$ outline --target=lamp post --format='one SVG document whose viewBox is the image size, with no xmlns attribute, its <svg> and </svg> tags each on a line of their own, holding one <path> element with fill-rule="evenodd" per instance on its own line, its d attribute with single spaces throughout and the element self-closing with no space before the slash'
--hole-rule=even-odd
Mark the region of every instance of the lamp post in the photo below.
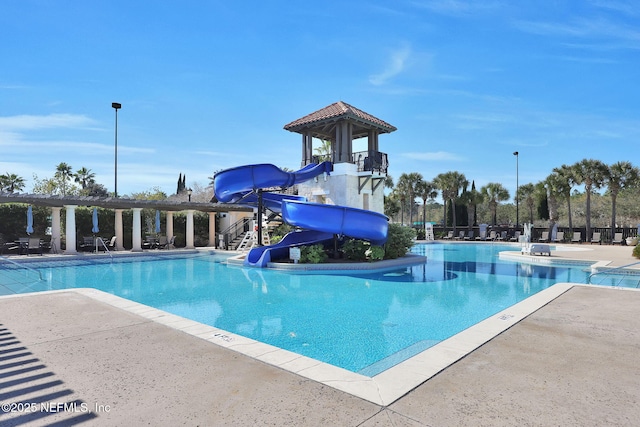
<svg viewBox="0 0 640 427">
<path fill-rule="evenodd" d="M 113 102 L 111 107 L 115 109 L 115 149 L 114 172 L 114 194 L 116 198 L 118 197 L 117 186 L 117 160 L 118 156 L 117 156 L 118 126 L 118 111 L 121 107 L 120 103 Z"/>
<path fill-rule="evenodd" d="M 191 197 L 193 190 L 190 188 L 187 189 L 188 201 L 191 202 Z"/>
<path fill-rule="evenodd" d="M 515 197 L 516 203 L 516 227 L 519 227 L 519 199 L 518 195 L 519 189 L 519 174 L 518 167 L 519 153 L 520 152 L 516 151 L 512 154 L 516 156 L 516 193 Z"/>
</svg>

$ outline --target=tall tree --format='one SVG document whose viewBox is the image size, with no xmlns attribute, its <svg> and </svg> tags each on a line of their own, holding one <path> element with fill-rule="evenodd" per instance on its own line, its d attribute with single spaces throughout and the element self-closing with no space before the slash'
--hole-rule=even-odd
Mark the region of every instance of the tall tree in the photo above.
<svg viewBox="0 0 640 427">
<path fill-rule="evenodd" d="M 71 178 L 73 176 L 72 167 L 66 163 L 62 162 L 63 163 L 58 164 L 56 168 L 55 176 L 59 183 L 62 190 L 62 195 L 66 197 L 67 189 L 67 183 Z"/>
<path fill-rule="evenodd" d="M 577 180 L 574 167 L 563 164 L 562 166 L 553 169 L 553 171 L 557 176 L 556 184 L 556 189 L 565 200 L 567 204 L 568 225 L 570 230 L 573 229 L 571 209 L 571 191 Z"/>
<path fill-rule="evenodd" d="M 467 222 L 470 227 L 477 224 L 477 205 L 483 203 L 484 197 L 482 193 L 476 190 L 474 180 L 472 183 L 471 190 L 468 191 L 464 190 L 460 198 L 463 204 L 467 206 L 467 213 L 468 217 Z"/>
<path fill-rule="evenodd" d="M 591 196 L 594 191 L 604 186 L 605 178 L 608 172 L 608 168 L 602 161 L 591 159 L 583 159 L 583 160 L 573 165 L 572 167 L 577 184 L 584 184 L 586 196 L 586 236 L 591 236 Z"/>
<path fill-rule="evenodd" d="M 563 179 L 557 173 L 553 172 L 543 182 L 547 197 L 548 213 L 549 225 L 548 229 L 550 234 L 558 220 L 558 203 L 557 199 L 562 196 L 561 190 L 563 186 Z"/>
<path fill-rule="evenodd" d="M 438 194 L 435 185 L 431 182 L 422 180 L 416 184 L 416 192 L 417 196 L 421 198 L 423 202 L 423 221 L 426 222 L 426 206 L 427 200 L 436 198 Z"/>
<path fill-rule="evenodd" d="M 484 186 L 480 190 L 484 197 L 487 201 L 492 214 L 492 224 L 495 225 L 497 224 L 497 207 L 499 202 L 508 200 L 511 197 L 508 191 L 501 183 L 489 183 Z"/>
<path fill-rule="evenodd" d="M 465 188 L 468 184 L 468 181 L 464 175 L 455 171 L 449 171 L 451 172 L 442 173 L 436 176 L 433 181 L 436 187 L 441 190 L 441 192 L 444 202 L 444 221 L 446 227 L 446 217 L 447 219 L 446 207 L 447 201 L 451 201 L 451 204 L 453 212 L 453 231 L 456 232 L 456 223 L 455 202 L 459 195 L 461 189 Z"/>
<path fill-rule="evenodd" d="M 75 182 L 80 184 L 83 190 L 87 188 L 91 184 L 95 184 L 95 174 L 90 171 L 92 170 L 85 168 L 87 167 L 83 167 L 74 173 L 74 178 Z"/>
<path fill-rule="evenodd" d="M 617 197 L 620 191 L 624 189 L 637 187 L 640 183 L 640 170 L 627 161 L 621 161 L 610 165 L 605 177 L 605 184 L 607 185 L 611 200 L 612 205 L 611 224 L 612 236 L 616 227 L 616 209 Z M 586 238 L 592 238 L 589 234 Z"/>
<path fill-rule="evenodd" d="M 423 182 L 423 176 L 419 173 L 414 172 L 412 173 L 402 173 L 398 180 L 397 187 L 401 187 L 401 192 L 404 193 L 405 199 L 408 203 L 409 208 L 410 224 L 413 224 L 413 207 L 417 193 L 417 187 L 422 180 Z"/>
<path fill-rule="evenodd" d="M 535 187 L 533 183 L 530 183 L 519 186 L 517 197 L 520 203 L 524 203 L 527 208 L 529 212 L 529 222 L 533 224 L 534 220 L 535 196 Z"/>
<path fill-rule="evenodd" d="M 320 162 L 327 161 L 331 161 L 331 141 L 327 140 L 322 140 L 320 145 L 315 148 L 314 150 L 316 153 L 318 157 L 318 161 Z"/>
<path fill-rule="evenodd" d="M 0 191 L 7 191 L 11 193 L 15 191 L 20 191 L 24 189 L 25 182 L 24 178 L 12 173 L 7 173 L 0 176 Z"/>
</svg>

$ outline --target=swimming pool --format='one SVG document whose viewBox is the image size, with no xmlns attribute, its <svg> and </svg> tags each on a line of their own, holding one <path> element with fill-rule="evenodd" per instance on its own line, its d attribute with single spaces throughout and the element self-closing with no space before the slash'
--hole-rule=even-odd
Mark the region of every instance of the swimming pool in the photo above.
<svg viewBox="0 0 640 427">
<path fill-rule="evenodd" d="M 384 272 L 343 274 L 309 273 L 304 274 L 227 266 L 224 262 L 226 254 L 180 256 L 150 256 L 109 260 L 84 259 L 33 263 L 46 280 L 36 281 L 32 272 L 12 271 L 8 266 L 0 267 L 0 294 L 85 287 L 93 287 L 150 306 L 368 376 L 373 376 L 502 310 L 558 282 L 584 283 L 589 274 L 581 266 L 543 266 L 523 264 L 498 259 L 498 251 L 520 249 L 513 245 L 453 243 L 418 245 L 412 251 L 427 256 L 427 262 L 421 265 Z"/>
</svg>

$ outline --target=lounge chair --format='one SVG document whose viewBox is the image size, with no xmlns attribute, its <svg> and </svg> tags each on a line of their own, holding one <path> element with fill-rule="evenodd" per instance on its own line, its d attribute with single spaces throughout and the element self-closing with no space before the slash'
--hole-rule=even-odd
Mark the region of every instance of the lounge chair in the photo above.
<svg viewBox="0 0 640 427">
<path fill-rule="evenodd" d="M 551 256 L 550 250 L 550 246 L 547 244 L 532 244 L 526 248 L 523 248 L 521 252 L 523 254 L 533 255 L 537 254 L 542 255 L 547 254 L 545 255 Z"/>
<path fill-rule="evenodd" d="M 116 250 L 116 243 L 117 237 L 115 236 L 113 236 L 110 240 L 108 244 L 107 243 L 107 248 L 110 250 Z"/>
<path fill-rule="evenodd" d="M 501 241 L 505 241 L 507 236 L 507 231 L 503 231 L 498 235 L 496 235 L 496 240 Z"/>
<path fill-rule="evenodd" d="M 167 245 L 164 247 L 167 249 L 176 249 L 175 244 L 175 236 L 172 236 L 168 241 Z"/>
<path fill-rule="evenodd" d="M 489 235 L 489 238 L 488 239 L 493 241 L 496 240 L 496 235 L 497 237 L 496 231 L 491 231 Z"/>
<path fill-rule="evenodd" d="M 622 245 L 624 240 L 623 239 L 622 237 L 623 233 L 619 232 L 621 233 L 615 233 L 612 242 L 612 244 L 620 243 L 618 244 Z"/>
<path fill-rule="evenodd" d="M 7 252 L 18 250 L 19 249 L 19 245 L 14 242 L 6 242 L 2 236 L 0 234 L 0 255 L 4 254 L 6 250 Z"/>
<path fill-rule="evenodd" d="M 591 243 L 591 244 L 596 243 L 601 244 L 601 233 L 599 232 L 594 232 L 592 236 Z"/>
<path fill-rule="evenodd" d="M 458 235 L 455 239 L 457 240 L 461 240 L 464 239 L 465 233 L 465 231 L 460 231 Z"/>
<path fill-rule="evenodd" d="M 442 238 L 445 239 L 452 239 L 454 235 L 454 232 L 453 231 L 449 231 L 447 235 Z"/>
<path fill-rule="evenodd" d="M 571 243 L 580 243 L 582 242 L 581 233 L 582 232 L 574 232 L 572 238 Z"/>
<path fill-rule="evenodd" d="M 556 243 L 562 243 L 564 240 L 564 232 L 558 231 L 556 235 L 556 237 L 553 241 Z"/>
<path fill-rule="evenodd" d="M 487 232 L 486 230 L 482 230 L 479 232 L 479 236 L 477 236 L 476 235 L 475 240 L 487 240 L 488 236 L 487 237 Z"/>
<path fill-rule="evenodd" d="M 543 231 L 541 237 L 537 240 L 540 242 L 549 242 L 549 232 L 547 231 Z"/>
<path fill-rule="evenodd" d="M 464 240 L 473 240 L 474 236 L 474 232 L 475 231 L 471 230 L 469 232 L 468 230 L 467 236 L 464 237 Z"/>
<path fill-rule="evenodd" d="M 513 236 L 510 239 L 510 241 L 514 242 L 518 242 L 520 237 L 521 233 L 520 231 L 515 231 Z"/>
</svg>

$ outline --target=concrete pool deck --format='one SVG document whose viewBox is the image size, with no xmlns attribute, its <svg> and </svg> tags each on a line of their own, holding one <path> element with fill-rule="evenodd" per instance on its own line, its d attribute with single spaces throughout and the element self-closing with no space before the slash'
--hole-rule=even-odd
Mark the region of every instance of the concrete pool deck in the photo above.
<svg viewBox="0 0 640 427">
<path fill-rule="evenodd" d="M 26 402 L 37 412 L 0 413 L 0 425 L 42 425 L 56 421 L 78 422 L 90 418 L 90 425 L 324 425 L 361 426 L 524 425 L 634 425 L 640 417 L 640 371 L 637 367 L 640 344 L 640 291 L 560 284 L 560 291 L 547 303 L 457 361 L 387 403 L 378 404 L 207 341 L 197 325 L 181 325 L 181 320 L 168 316 L 164 319 L 148 315 L 155 310 L 133 303 L 119 307 L 98 297 L 99 291 L 63 291 L 0 297 L 0 403 L 11 403 L 14 409 L 23 409 Z M 66 403 L 76 403 L 76 412 L 59 410 Z M 57 406 L 39 406 L 40 402 L 58 402 Z M 622 252 L 616 262 L 628 264 Z M 224 343 L 225 335 L 216 337 Z"/>
</svg>

